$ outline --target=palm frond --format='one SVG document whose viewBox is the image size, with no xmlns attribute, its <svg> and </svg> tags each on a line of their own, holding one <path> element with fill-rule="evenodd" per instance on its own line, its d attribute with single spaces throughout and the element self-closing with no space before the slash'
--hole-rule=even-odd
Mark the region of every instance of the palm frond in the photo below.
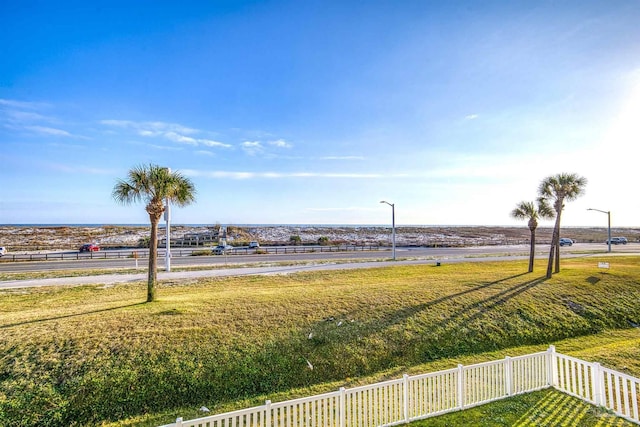
<svg viewBox="0 0 640 427">
<path fill-rule="evenodd" d="M 172 172 L 167 168 L 156 165 L 151 164 L 136 166 L 129 171 L 127 180 L 119 180 L 116 184 L 112 192 L 112 197 L 120 203 L 126 204 L 143 201 L 149 204 L 157 204 L 159 201 L 167 199 L 179 206 L 185 206 L 194 202 L 196 190 L 194 184 L 187 178 L 178 172 Z"/>
<path fill-rule="evenodd" d="M 511 216 L 518 219 L 530 219 L 533 217 L 537 216 L 537 211 L 535 206 L 533 202 L 528 202 L 522 201 L 515 207 L 511 213 Z"/>
</svg>

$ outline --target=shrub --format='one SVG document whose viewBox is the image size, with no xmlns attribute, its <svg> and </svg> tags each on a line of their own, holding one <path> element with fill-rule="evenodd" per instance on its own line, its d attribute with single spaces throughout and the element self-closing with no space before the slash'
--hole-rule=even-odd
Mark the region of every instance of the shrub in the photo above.
<svg viewBox="0 0 640 427">
<path fill-rule="evenodd" d="M 212 250 L 210 249 L 206 249 L 202 250 L 196 250 L 192 251 L 191 256 L 208 256 L 212 255 Z"/>
<path fill-rule="evenodd" d="M 301 238 L 299 235 L 292 235 L 289 240 L 291 244 L 295 245 L 299 245 L 302 243 Z"/>
<path fill-rule="evenodd" d="M 330 244 L 330 241 L 328 237 L 324 236 L 321 236 L 323 237 L 318 238 L 318 244 L 322 246 L 326 246 Z"/>
</svg>

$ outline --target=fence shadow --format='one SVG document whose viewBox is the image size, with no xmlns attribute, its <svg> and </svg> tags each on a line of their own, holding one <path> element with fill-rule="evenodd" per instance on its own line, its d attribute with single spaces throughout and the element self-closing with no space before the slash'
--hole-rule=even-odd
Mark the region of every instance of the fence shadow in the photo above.
<svg viewBox="0 0 640 427">
<path fill-rule="evenodd" d="M 579 398 L 573 397 L 558 391 L 549 390 L 545 393 L 544 397 L 536 402 L 513 423 L 513 427 L 548 427 L 562 425 L 570 427 L 576 427 L 584 425 L 585 421 L 588 425 L 592 425 L 589 419 L 597 418 L 597 427 L 627 426 L 634 425 L 610 413 L 606 410 L 581 401 Z"/>
</svg>

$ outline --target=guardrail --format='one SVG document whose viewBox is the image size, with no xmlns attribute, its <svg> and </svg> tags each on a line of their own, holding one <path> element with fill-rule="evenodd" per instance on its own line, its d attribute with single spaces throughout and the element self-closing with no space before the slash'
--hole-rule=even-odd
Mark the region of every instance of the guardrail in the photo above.
<svg viewBox="0 0 640 427">
<path fill-rule="evenodd" d="M 128 250 L 105 250 L 93 252 L 53 252 L 22 254 L 7 254 L 0 258 L 0 262 L 37 261 L 101 259 L 144 259 L 148 257 L 148 249 L 130 249 Z M 309 253 L 340 252 L 367 251 L 374 251 L 385 250 L 381 246 L 373 245 L 341 245 L 339 246 L 300 246 L 251 248 L 241 247 L 231 249 L 226 251 L 226 255 L 232 256 L 240 255 L 298 254 Z M 171 248 L 171 257 L 201 256 L 210 249 L 206 248 Z M 158 258 L 165 258 L 165 251 L 161 249 L 158 252 Z"/>
</svg>

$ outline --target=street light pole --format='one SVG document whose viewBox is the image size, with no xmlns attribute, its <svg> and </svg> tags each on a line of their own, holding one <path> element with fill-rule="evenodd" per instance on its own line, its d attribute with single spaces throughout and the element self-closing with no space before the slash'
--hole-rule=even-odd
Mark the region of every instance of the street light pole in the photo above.
<svg viewBox="0 0 640 427">
<path fill-rule="evenodd" d="M 164 215 L 165 220 L 166 224 L 166 237 L 165 260 L 165 271 L 170 272 L 171 268 L 170 237 L 170 221 L 171 217 L 170 212 L 170 200 L 168 196 L 166 199 L 166 203 Z M 171 174 L 171 169 L 167 168 L 168 173 Z"/>
<path fill-rule="evenodd" d="M 611 212 L 609 211 L 600 210 L 598 209 L 589 208 L 586 210 L 595 211 L 596 211 L 607 214 L 608 218 L 608 251 L 610 254 L 611 250 Z"/>
<path fill-rule="evenodd" d="M 381 201 L 380 203 L 388 204 L 392 209 L 392 255 L 394 262 L 396 259 L 396 241 L 395 220 L 395 205 L 386 201 Z"/>
</svg>

